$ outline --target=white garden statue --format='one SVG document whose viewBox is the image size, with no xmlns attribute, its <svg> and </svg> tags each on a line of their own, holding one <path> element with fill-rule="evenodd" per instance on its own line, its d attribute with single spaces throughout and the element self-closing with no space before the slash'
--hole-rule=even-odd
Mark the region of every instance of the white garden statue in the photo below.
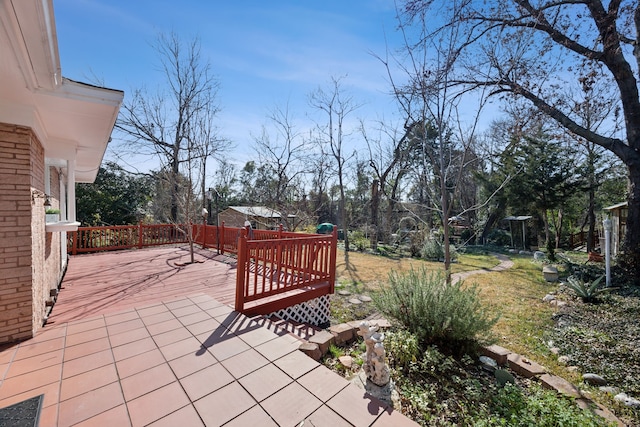
<svg viewBox="0 0 640 427">
<path fill-rule="evenodd" d="M 364 371 L 368 380 L 379 386 L 383 386 L 389 383 L 390 379 L 390 372 L 385 360 L 385 351 L 383 342 L 384 338 L 384 333 L 378 333 L 378 326 L 371 325 L 366 321 L 362 321 L 359 326 L 358 335 L 362 336 L 365 342 L 366 348 Z"/>
</svg>

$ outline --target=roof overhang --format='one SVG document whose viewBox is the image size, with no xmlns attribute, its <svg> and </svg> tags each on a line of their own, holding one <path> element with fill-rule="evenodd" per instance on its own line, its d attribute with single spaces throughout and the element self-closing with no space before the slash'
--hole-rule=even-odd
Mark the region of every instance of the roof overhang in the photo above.
<svg viewBox="0 0 640 427">
<path fill-rule="evenodd" d="M 93 182 L 99 169 L 124 96 L 123 91 L 98 87 L 62 78 L 53 10 L 52 0 L 0 0 L 0 50 L 4 53 L 0 68 L 0 121 L 6 123 L 29 127 L 34 131 L 45 149 L 45 157 L 75 162 L 75 182 Z"/>
</svg>

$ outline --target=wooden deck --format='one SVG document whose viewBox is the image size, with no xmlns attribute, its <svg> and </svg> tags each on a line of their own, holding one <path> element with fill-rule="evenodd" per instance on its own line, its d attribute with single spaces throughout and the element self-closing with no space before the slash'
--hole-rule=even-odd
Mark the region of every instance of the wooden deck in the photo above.
<svg viewBox="0 0 640 427">
<path fill-rule="evenodd" d="M 235 299 L 236 267 L 236 259 L 217 254 L 216 250 L 196 249 L 195 264 L 189 264 L 189 253 L 187 245 L 138 249 L 71 256 L 57 301 L 46 324 L 57 324 L 90 317 L 100 314 L 114 313 L 126 309 L 195 294 L 204 293 L 224 304 L 233 307 Z"/>
</svg>

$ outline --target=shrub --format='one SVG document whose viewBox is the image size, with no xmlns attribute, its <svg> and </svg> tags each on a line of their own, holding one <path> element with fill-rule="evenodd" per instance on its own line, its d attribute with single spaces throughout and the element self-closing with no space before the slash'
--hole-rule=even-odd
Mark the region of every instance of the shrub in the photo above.
<svg viewBox="0 0 640 427">
<path fill-rule="evenodd" d="M 431 238 L 424 241 L 422 248 L 421 254 L 422 258 L 429 260 L 439 260 L 444 258 L 444 249 L 440 243 L 435 239 Z"/>
<path fill-rule="evenodd" d="M 597 300 L 598 296 L 611 290 L 611 288 L 604 288 L 600 287 L 600 283 L 605 276 L 603 275 L 590 282 L 586 282 L 574 276 L 568 277 L 566 285 L 569 289 L 573 290 L 578 297 L 582 299 L 584 303 L 594 302 Z"/>
<path fill-rule="evenodd" d="M 442 347 L 448 347 L 455 351 L 464 350 L 477 340 L 486 340 L 492 327 L 497 321 L 499 316 L 490 316 L 481 303 L 477 286 L 463 287 L 462 281 L 447 285 L 441 272 L 431 273 L 423 268 L 417 271 L 413 269 L 403 275 L 393 271 L 389 277 L 389 286 L 383 287 L 380 292 L 374 295 L 374 302 L 379 311 L 403 324 L 417 339 L 423 349 L 434 343 Z"/>
<path fill-rule="evenodd" d="M 502 246 L 509 246 L 511 242 L 511 238 L 509 233 L 507 231 L 498 229 L 493 229 L 487 236 L 487 244 L 491 245 Z"/>
<path fill-rule="evenodd" d="M 397 368 L 404 368 L 408 367 L 410 363 L 417 361 L 420 352 L 416 336 L 405 330 L 400 330 L 385 334 L 385 345 L 388 351 L 387 354 L 392 364 Z"/>
<path fill-rule="evenodd" d="M 368 238 L 364 234 L 362 231 L 354 231 L 349 233 L 349 238 L 351 243 L 355 246 L 358 251 L 362 252 L 370 248 L 370 242 Z"/>
</svg>

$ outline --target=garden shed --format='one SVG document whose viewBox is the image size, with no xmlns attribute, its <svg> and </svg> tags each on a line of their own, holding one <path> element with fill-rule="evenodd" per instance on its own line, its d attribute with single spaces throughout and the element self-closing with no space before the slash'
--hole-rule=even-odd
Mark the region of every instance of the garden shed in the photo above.
<svg viewBox="0 0 640 427">
<path fill-rule="evenodd" d="M 509 216 L 504 219 L 509 222 L 509 226 L 511 238 L 511 247 L 517 248 L 515 243 L 519 243 L 517 247 L 522 247 L 523 250 L 527 250 L 526 239 L 526 222 L 533 217 L 531 216 Z M 514 241 L 514 235 L 519 236 L 519 239 Z"/>
<path fill-rule="evenodd" d="M 232 227 L 243 227 L 246 220 L 249 221 L 253 229 L 260 229 L 267 230 L 277 228 L 282 222 L 282 217 L 281 213 L 271 208 L 260 206 L 231 206 L 219 213 L 218 218 L 219 226 L 223 223 L 227 226 Z"/>
</svg>

